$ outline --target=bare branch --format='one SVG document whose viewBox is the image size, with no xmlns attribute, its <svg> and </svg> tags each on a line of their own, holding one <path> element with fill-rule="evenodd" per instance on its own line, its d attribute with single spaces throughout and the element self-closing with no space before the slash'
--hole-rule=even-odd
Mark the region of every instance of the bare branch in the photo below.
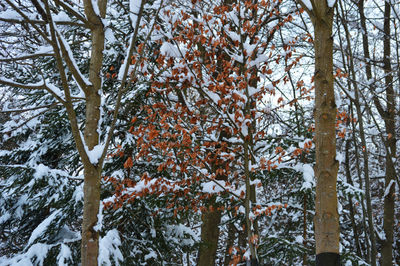
<svg viewBox="0 0 400 266">
<path fill-rule="evenodd" d="M 84 23 L 85 28 L 86 27 L 89 27 L 88 22 L 85 17 L 84 17 L 80 14 L 73 8 L 65 2 L 64 1 L 56 0 L 55 1 L 56 4 L 61 6 L 62 7 L 67 11 L 72 14 L 79 20 Z"/>
<path fill-rule="evenodd" d="M 18 109 L 4 110 L 0 111 L 0 113 L 21 113 L 36 110 L 47 108 L 51 108 L 57 106 L 59 106 L 59 104 L 58 102 L 54 102 L 54 103 L 47 105 L 35 107 L 22 109 Z"/>
<path fill-rule="evenodd" d="M 63 59 L 62 54 L 58 45 L 55 26 L 51 16 L 49 16 L 49 26 L 51 38 L 52 40 L 48 41 L 52 44 L 54 51 L 58 70 L 60 75 L 61 81 L 65 96 L 66 101 L 62 103 L 65 107 L 67 112 L 71 127 L 71 131 L 75 141 L 78 152 L 81 158 L 84 165 L 90 164 L 90 160 L 85 150 L 85 146 L 81 137 L 80 130 L 78 124 L 78 120 L 74 109 L 67 79 L 63 63 Z M 47 14 L 51 13 L 48 1 L 45 1 L 45 9 Z"/>
<path fill-rule="evenodd" d="M 10 58 L 0 58 L 0 62 L 12 62 L 21 61 L 29 59 L 35 59 L 41 57 L 50 56 L 54 56 L 54 54 L 52 53 L 35 53 L 37 54 L 32 54 L 18 57 Z"/>
<path fill-rule="evenodd" d="M 0 84 L 12 87 L 20 88 L 24 89 L 33 90 L 37 90 L 46 89 L 46 87 L 43 81 L 36 83 L 24 84 L 12 81 L 13 80 L 5 79 L 3 78 L 2 80 L 0 77 Z"/>
<path fill-rule="evenodd" d="M 47 35 L 34 23 L 29 19 L 27 15 L 23 12 L 13 3 L 9 0 L 5 0 L 13 9 L 23 17 L 23 19 L 33 27 L 46 41 L 51 42 Z"/>
<path fill-rule="evenodd" d="M 70 49 L 67 46 L 69 45 L 59 31 L 55 28 L 55 33 L 59 40 L 58 44 L 59 43 L 63 57 L 68 66 L 68 67 L 78 84 L 83 90 L 86 94 L 88 91 L 88 87 L 91 85 L 89 81 L 85 79 L 83 75 L 77 65 L 74 58 L 72 53 L 70 53 Z"/>
<path fill-rule="evenodd" d="M 75 26 L 86 27 L 86 25 L 85 24 L 71 21 L 56 21 L 55 23 L 58 25 L 64 25 Z M 26 23 L 28 22 L 24 19 L 20 19 L 0 18 L 0 21 L 6 22 L 14 24 L 21 24 Z M 33 23 L 37 25 L 44 25 L 48 23 L 48 22 L 41 20 L 29 20 L 29 23 Z"/>
<path fill-rule="evenodd" d="M 106 135 L 106 140 L 103 152 L 101 156 L 99 161 L 101 166 L 104 161 L 106 154 L 112 138 L 116 123 L 117 117 L 119 110 L 122 96 L 131 83 L 131 79 L 129 82 L 126 82 L 129 66 L 129 60 L 133 54 L 138 33 L 138 31 L 144 8 L 145 0 L 142 0 L 140 8 L 137 17 L 135 30 L 131 39 L 130 49 L 127 56 L 125 60 L 125 67 L 124 72 L 118 92 L 117 96 L 116 105 L 114 110 L 112 123 L 107 136 Z M 154 17 L 154 22 L 151 29 L 147 35 L 144 43 L 148 43 L 147 42 L 154 28 L 157 20 L 158 15 L 163 5 L 163 0 L 162 0 L 158 9 Z M 141 60 L 137 60 L 135 66 L 134 70 L 133 75 L 136 75 L 136 71 L 140 61 Z M 143 55 L 144 49 L 143 50 L 141 56 Z"/>
<path fill-rule="evenodd" d="M 310 18 L 314 15 L 313 14 L 312 10 L 310 10 L 304 2 L 303 0 L 297 0 L 297 4 L 298 2 L 304 10 L 309 14 Z M 314 9 L 314 6 L 315 8 L 313 1 L 310 1 Z M 319 1 L 321 0 L 317 0 Z"/>
</svg>

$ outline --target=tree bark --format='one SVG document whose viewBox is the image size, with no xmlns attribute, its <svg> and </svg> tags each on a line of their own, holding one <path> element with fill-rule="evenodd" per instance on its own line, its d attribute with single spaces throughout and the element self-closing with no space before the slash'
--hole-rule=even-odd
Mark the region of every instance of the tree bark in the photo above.
<svg viewBox="0 0 400 266">
<path fill-rule="evenodd" d="M 307 9 L 306 5 L 301 1 L 300 2 L 310 16 L 314 27 L 315 72 L 315 110 L 314 114 L 315 120 L 315 130 L 316 162 L 314 171 L 316 178 L 316 195 L 314 224 L 315 228 L 316 252 L 316 265 L 339 265 L 339 239 L 340 235 L 339 228 L 339 217 L 337 207 L 337 192 L 336 187 L 338 168 L 339 165 L 336 159 L 336 138 L 335 125 L 337 109 L 335 104 L 333 80 L 333 44 L 332 31 L 334 8 L 328 6 L 327 1 L 313 0 L 312 3 L 312 10 Z"/>
<path fill-rule="evenodd" d="M 105 17 L 107 0 L 102 0 L 98 1 L 98 8 L 92 6 L 97 3 L 89 0 L 85 0 L 84 5 L 85 13 L 90 25 L 92 40 L 91 56 L 89 70 L 89 80 L 91 83 L 85 94 L 86 102 L 86 116 L 84 134 L 84 141 L 89 151 L 93 149 L 100 141 L 98 129 L 100 121 L 101 95 L 100 96 L 101 86 L 101 70 L 103 63 L 103 54 L 105 38 L 104 31 L 104 26 L 101 19 Z M 93 266 L 98 265 L 99 241 L 99 233 L 95 228 L 98 221 L 98 216 L 100 200 L 100 181 L 102 166 L 89 161 L 84 163 L 84 200 L 82 230 L 81 255 L 81 260 L 82 266 Z M 100 14 L 95 13 L 96 8 L 99 10 Z"/>
<path fill-rule="evenodd" d="M 333 78 L 333 60 L 332 56 L 333 46 L 332 32 L 333 10 L 328 8 L 325 1 L 320 1 L 320 11 L 321 16 L 314 19 L 315 41 L 314 39 L 315 55 L 315 126 L 316 158 L 315 172 L 317 181 L 316 190 L 316 209 L 314 221 L 315 225 L 316 250 L 317 258 L 317 265 L 339 265 L 339 217 L 337 209 L 337 194 L 336 187 L 338 168 L 338 161 L 335 159 L 336 155 L 336 143 L 335 122 L 337 110 L 334 97 Z"/>
<path fill-rule="evenodd" d="M 386 152 L 386 161 L 385 165 L 386 169 L 385 178 L 384 213 L 383 222 L 383 227 L 385 234 L 385 241 L 383 242 L 382 253 L 382 265 L 385 266 L 393 265 L 392 258 L 392 251 L 394 228 L 394 214 L 395 192 L 395 177 L 396 173 L 392 159 L 396 154 L 396 140 L 395 117 L 395 93 L 393 87 L 393 79 L 390 58 L 391 54 L 390 39 L 390 28 L 391 6 L 390 1 L 385 1 L 384 18 L 384 41 L 383 39 L 384 56 L 383 60 L 385 76 L 386 96 L 386 110 L 383 115 L 387 135 Z"/>
<path fill-rule="evenodd" d="M 198 266 L 210 266 L 215 265 L 216 254 L 218 246 L 219 232 L 219 226 L 221 218 L 221 211 L 217 210 L 215 207 L 213 211 L 208 210 L 202 214 L 201 218 L 202 222 L 201 231 L 201 242 L 199 250 Z M 215 206 L 215 197 L 213 197 L 208 204 L 211 206 Z"/>
</svg>

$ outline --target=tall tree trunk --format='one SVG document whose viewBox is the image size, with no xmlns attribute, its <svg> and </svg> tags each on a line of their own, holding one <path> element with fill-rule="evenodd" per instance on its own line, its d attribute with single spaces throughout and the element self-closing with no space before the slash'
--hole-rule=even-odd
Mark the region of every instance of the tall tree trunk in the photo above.
<svg viewBox="0 0 400 266">
<path fill-rule="evenodd" d="M 98 130 L 100 118 L 101 98 L 100 94 L 101 86 L 101 70 L 103 63 L 103 52 L 105 39 L 104 30 L 104 26 L 101 19 L 105 17 L 107 0 L 103 0 L 95 1 L 85 0 L 84 5 L 85 13 L 90 25 L 92 40 L 91 58 L 89 69 L 89 80 L 91 84 L 86 93 L 86 117 L 84 133 L 84 140 L 89 152 L 100 142 Z M 102 166 L 92 162 L 84 162 L 84 198 L 82 230 L 81 255 L 81 260 L 82 266 L 93 266 L 98 265 L 99 239 L 99 234 L 94 227 L 95 227 L 98 221 L 98 216 L 100 200 L 100 181 Z M 99 10 L 101 14 L 97 14 L 95 10 Z M 95 8 L 93 4 L 99 4 Z"/>
<path fill-rule="evenodd" d="M 383 227 L 385 234 L 385 241 L 383 242 L 382 253 L 382 265 L 387 266 L 392 265 L 392 251 L 394 227 L 395 177 L 396 173 L 392 159 L 396 154 L 396 143 L 395 120 L 395 95 L 393 87 L 393 79 L 390 58 L 391 54 L 390 39 L 390 28 L 391 6 L 390 1 L 385 1 L 384 18 L 384 38 L 383 42 L 384 48 L 384 56 L 383 60 L 385 76 L 386 96 L 386 110 L 383 115 L 387 135 L 386 152 L 386 163 L 384 204 L 384 210 Z"/>
<path fill-rule="evenodd" d="M 312 0 L 312 11 L 301 1 L 300 2 L 310 16 L 314 27 L 315 72 L 315 133 L 316 155 L 315 174 L 317 183 L 316 187 L 315 218 L 314 216 L 316 248 L 316 265 L 322 265 L 326 266 L 335 265 L 339 265 L 340 261 L 339 252 L 339 221 L 336 184 L 339 163 L 336 159 L 336 138 L 335 125 L 337 109 L 335 104 L 333 80 L 333 43 L 332 32 L 334 8 L 328 6 L 328 1 Z"/>
<path fill-rule="evenodd" d="M 325 1 L 319 1 L 318 9 L 314 11 L 320 13 L 314 20 L 315 40 L 314 38 L 315 56 L 315 123 L 316 161 L 315 170 L 317 182 L 316 189 L 316 209 L 314 222 L 316 243 L 317 265 L 339 265 L 339 217 L 337 207 L 337 194 L 336 187 L 338 168 L 338 161 L 335 159 L 336 155 L 336 143 L 335 122 L 337 109 L 335 103 L 332 72 L 333 70 L 333 44 L 332 33 L 333 9 L 327 7 Z"/>
</svg>

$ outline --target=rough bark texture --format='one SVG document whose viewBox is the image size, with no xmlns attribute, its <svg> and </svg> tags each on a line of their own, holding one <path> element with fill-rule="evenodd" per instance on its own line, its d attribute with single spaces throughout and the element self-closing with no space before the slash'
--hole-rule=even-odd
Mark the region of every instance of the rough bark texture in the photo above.
<svg viewBox="0 0 400 266">
<path fill-rule="evenodd" d="M 316 156 L 315 174 L 317 182 L 316 189 L 315 215 L 314 219 L 317 261 L 317 265 L 339 265 L 339 217 L 337 209 L 337 192 L 336 187 L 338 168 L 338 161 L 335 159 L 336 155 L 336 142 L 335 123 L 337 110 L 334 97 L 333 74 L 333 40 L 332 35 L 333 15 L 334 9 L 327 6 L 327 1 L 314 0 L 313 3 L 313 10 L 307 10 L 313 23 L 314 29 L 315 71 L 315 134 Z"/>
</svg>

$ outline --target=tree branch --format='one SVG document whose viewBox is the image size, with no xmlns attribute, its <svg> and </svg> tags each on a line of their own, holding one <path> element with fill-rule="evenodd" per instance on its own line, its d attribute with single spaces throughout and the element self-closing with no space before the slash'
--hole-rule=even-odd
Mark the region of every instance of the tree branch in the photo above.
<svg viewBox="0 0 400 266">
<path fill-rule="evenodd" d="M 54 56 L 54 54 L 52 53 L 38 53 L 36 54 L 32 54 L 18 57 L 10 58 L 0 58 L 0 62 L 12 62 L 25 60 L 29 59 L 33 59 L 46 56 Z"/>
</svg>

